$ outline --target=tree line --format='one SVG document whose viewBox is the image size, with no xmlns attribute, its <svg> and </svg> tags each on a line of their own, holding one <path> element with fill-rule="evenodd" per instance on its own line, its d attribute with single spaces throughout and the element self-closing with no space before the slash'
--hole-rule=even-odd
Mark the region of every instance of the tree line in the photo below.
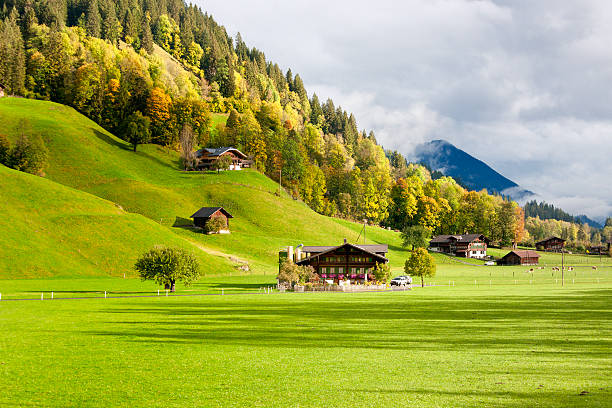
<svg viewBox="0 0 612 408">
<path fill-rule="evenodd" d="M 251 156 L 258 170 L 279 181 L 292 196 L 302 200 L 319 213 L 372 223 L 400 230 L 421 225 L 429 234 L 479 232 L 502 244 L 522 241 L 524 233 L 524 213 L 517 204 L 503 197 L 466 190 L 449 177 L 434 176 L 423 166 L 408 163 L 399 152 L 382 150 L 373 131 L 360 130 L 355 116 L 329 99 L 322 102 L 316 94 L 309 96 L 300 76 L 267 60 L 263 51 L 247 46 L 239 33 L 234 39 L 209 15 L 196 6 L 177 0 L 0 0 L 0 84 L 6 93 L 59 102 L 71 106 L 134 146 L 143 143 L 156 143 L 181 151 L 185 169 L 193 164 L 193 151 L 198 147 L 234 146 Z M 227 114 L 227 122 L 211 126 L 211 113 Z"/>
</svg>

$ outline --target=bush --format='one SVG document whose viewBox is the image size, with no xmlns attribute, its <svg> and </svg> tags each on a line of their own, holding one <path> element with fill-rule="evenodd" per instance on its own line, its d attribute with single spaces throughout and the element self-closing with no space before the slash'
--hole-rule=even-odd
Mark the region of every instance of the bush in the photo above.
<svg viewBox="0 0 612 408">
<path fill-rule="evenodd" d="M 10 167 L 16 170 L 38 175 L 42 174 L 47 161 L 48 151 L 42 140 L 39 136 L 29 137 L 24 134 L 22 134 L 15 145 L 13 149 L 11 149 L 9 157 L 7 161 Z"/>
<path fill-rule="evenodd" d="M 388 264 L 381 263 L 377 263 L 375 267 L 372 272 L 373 275 L 377 282 L 386 284 L 389 280 L 391 276 L 391 272 L 390 268 Z"/>
<path fill-rule="evenodd" d="M 213 217 L 206 222 L 205 227 L 205 231 L 208 233 L 217 233 L 222 230 L 226 228 L 226 223 L 224 219 L 220 217 Z"/>
<path fill-rule="evenodd" d="M 287 258 L 282 261 L 279 273 L 277 277 L 280 283 L 298 284 L 298 283 L 303 285 L 307 283 L 316 283 L 318 280 L 318 276 L 311 266 L 299 266 Z"/>
<path fill-rule="evenodd" d="M 0 164 L 9 166 L 8 165 L 9 158 L 10 156 L 10 144 L 6 136 L 2 134 L 0 134 Z"/>
</svg>

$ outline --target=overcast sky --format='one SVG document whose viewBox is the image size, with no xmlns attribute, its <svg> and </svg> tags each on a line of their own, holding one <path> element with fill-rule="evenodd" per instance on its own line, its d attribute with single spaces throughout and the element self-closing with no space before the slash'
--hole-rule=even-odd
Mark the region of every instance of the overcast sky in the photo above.
<svg viewBox="0 0 612 408">
<path fill-rule="evenodd" d="M 355 113 L 360 128 L 373 129 L 384 148 L 397 149 L 409 156 L 415 145 L 433 139 L 445 139 L 487 163 L 507 177 L 567 211 L 601 219 L 612 214 L 612 0 L 523 0 L 509 1 L 427 0 L 379 1 L 345 0 L 324 1 L 232 0 L 196 0 L 233 36 L 240 31 L 247 45 L 264 51 L 268 59 L 301 75 L 309 93 L 316 92 L 322 101 L 330 97 L 347 111 Z"/>
</svg>

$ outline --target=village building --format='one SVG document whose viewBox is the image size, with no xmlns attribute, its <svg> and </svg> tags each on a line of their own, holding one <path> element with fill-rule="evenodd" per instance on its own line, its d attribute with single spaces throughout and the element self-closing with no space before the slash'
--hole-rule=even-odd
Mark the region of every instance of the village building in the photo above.
<svg viewBox="0 0 612 408">
<path fill-rule="evenodd" d="M 336 281 L 349 279 L 356 283 L 364 282 L 373 280 L 372 271 L 378 263 L 388 264 L 386 256 L 388 252 L 388 245 L 384 244 L 378 245 L 359 245 L 348 243 L 345 239 L 343 244 L 338 246 L 301 246 L 296 248 L 294 252 L 292 247 L 288 247 L 287 256 L 291 259 L 298 265 L 303 266 L 307 265 L 313 267 L 314 271 L 324 280 L 332 280 Z"/>
<path fill-rule="evenodd" d="M 497 261 L 497 265 L 538 265 L 540 256 L 536 251 L 530 250 L 513 250 Z"/>
<path fill-rule="evenodd" d="M 563 249 L 565 244 L 565 240 L 554 236 L 541 241 L 535 243 L 535 245 L 537 250 L 544 251 L 557 252 L 561 252 Z"/>
<path fill-rule="evenodd" d="M 453 255 L 460 257 L 471 258 L 485 258 L 487 255 L 487 247 L 489 240 L 482 234 L 466 234 L 462 235 L 439 235 L 434 237 L 430 242 L 429 246 L 430 250 Z"/>
<path fill-rule="evenodd" d="M 203 207 L 200 209 L 190 217 L 194 220 L 194 225 L 202 228 L 206 228 L 206 224 L 209 220 L 213 218 L 217 218 L 221 219 L 224 223 L 225 227 L 218 232 L 221 233 L 229 233 L 229 219 L 234 217 L 222 207 Z"/>
<path fill-rule="evenodd" d="M 228 170 L 239 170 L 243 168 L 250 167 L 251 161 L 249 161 L 246 155 L 237 149 L 230 147 L 224 147 L 222 148 L 207 148 L 201 149 L 195 152 L 195 168 L 199 170 L 209 170 L 213 169 L 216 162 L 223 156 L 227 156 L 231 158 L 231 163 Z"/>
</svg>

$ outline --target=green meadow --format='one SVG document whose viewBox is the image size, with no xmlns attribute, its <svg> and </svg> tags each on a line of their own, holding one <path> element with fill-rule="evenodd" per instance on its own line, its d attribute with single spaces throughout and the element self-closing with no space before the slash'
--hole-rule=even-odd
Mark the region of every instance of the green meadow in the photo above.
<svg viewBox="0 0 612 408">
<path fill-rule="evenodd" d="M 612 339 L 610 300 L 612 281 L 604 284 L 538 285 L 434 286 L 402 292 L 362 293 L 331 293 L 189 296 L 0 302 L 0 371 L 3 381 L 0 396 L 1 406 L 225 406 L 342 407 L 346 406 L 493 407 L 610 407 L 612 399 L 610 350 Z M 262 277 L 240 280 L 253 290 L 266 282 Z M 208 282 L 210 290 L 217 284 L 232 285 L 225 277 L 221 282 Z M 31 285 L 39 290 L 46 285 L 39 281 Z M 137 289 L 134 279 L 127 287 Z"/>
</svg>

